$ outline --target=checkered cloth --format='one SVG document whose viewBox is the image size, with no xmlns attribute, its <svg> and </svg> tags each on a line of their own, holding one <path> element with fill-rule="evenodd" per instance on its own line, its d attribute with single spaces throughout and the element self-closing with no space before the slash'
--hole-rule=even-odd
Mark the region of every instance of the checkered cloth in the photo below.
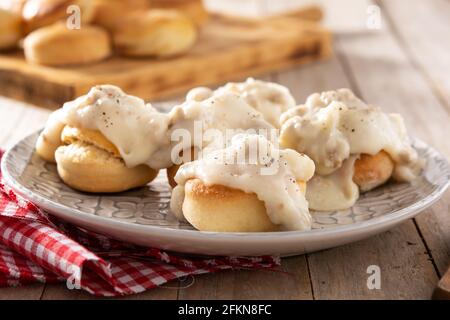
<svg viewBox="0 0 450 320">
<path fill-rule="evenodd" d="M 64 222 L 49 215 L 33 204 L 16 194 L 3 182 L 0 171 L 0 286 L 16 286 L 35 282 L 50 283 L 65 281 L 69 289 L 83 289 L 96 296 L 114 296 L 134 294 L 159 286 L 171 280 L 187 276 L 220 271 L 220 270 L 245 268 L 256 269 L 273 269 L 280 265 L 280 258 L 267 256 L 259 257 L 190 257 L 174 253 L 170 253 L 154 248 L 144 248 L 114 240 Z M 4 152 L 0 151 L 0 159 Z"/>
</svg>

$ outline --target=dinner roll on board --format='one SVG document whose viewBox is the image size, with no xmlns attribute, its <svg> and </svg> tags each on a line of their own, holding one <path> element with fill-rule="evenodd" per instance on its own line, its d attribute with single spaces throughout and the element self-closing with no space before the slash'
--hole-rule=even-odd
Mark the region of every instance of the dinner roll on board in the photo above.
<svg viewBox="0 0 450 320">
<path fill-rule="evenodd" d="M 130 14 L 134 12 L 140 11 L 144 11 L 150 7 L 148 0 L 95 0 L 95 12 L 92 23 L 96 25 L 102 26 L 110 31 L 112 31 L 119 20 L 123 18 L 125 14 Z"/>
<path fill-rule="evenodd" d="M 93 19 L 95 11 L 94 10 L 94 1 L 90 0 L 28 0 L 24 5 L 22 13 L 26 24 L 27 31 L 30 32 L 44 26 L 46 26 L 68 17 L 67 10 L 70 5 L 77 5 L 80 9 L 80 16 L 82 24 L 90 22 Z"/>
<path fill-rule="evenodd" d="M 59 22 L 52 25 L 38 29 L 27 36 L 24 41 L 24 49 L 26 60 L 32 63 L 54 66 L 86 64 L 103 60 L 111 54 L 111 48 L 109 35 L 104 29 L 94 26 L 85 26 L 80 29 L 68 29 L 64 22 Z"/>
<path fill-rule="evenodd" d="M 203 4 L 203 0 L 150 0 L 151 8 L 170 9 L 175 9 L 180 11 L 194 21 L 196 25 L 200 26 L 207 22 L 209 15 Z"/>
<path fill-rule="evenodd" d="M 16 47 L 19 41 L 22 36 L 22 22 L 21 17 L 11 11 L 0 9 L 0 50 L 9 49 Z"/>
<path fill-rule="evenodd" d="M 113 36 L 114 43 L 117 50 L 121 55 L 139 57 L 143 56 L 168 57 L 180 54 L 186 51 L 192 47 L 197 37 L 197 31 L 193 22 L 180 12 L 173 10 L 159 10 L 155 9 L 128 15 L 123 18 L 116 26 Z"/>
</svg>

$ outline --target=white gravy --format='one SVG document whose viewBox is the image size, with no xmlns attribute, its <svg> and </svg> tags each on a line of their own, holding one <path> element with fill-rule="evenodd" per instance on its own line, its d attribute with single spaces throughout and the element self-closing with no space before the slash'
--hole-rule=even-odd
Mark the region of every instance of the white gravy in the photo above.
<svg viewBox="0 0 450 320">
<path fill-rule="evenodd" d="M 282 129 L 280 135 L 280 144 L 284 147 L 291 148 L 306 154 L 313 159 L 316 165 L 316 172 L 317 178 L 312 179 L 307 192 L 307 197 L 310 203 L 310 208 L 317 210 L 334 210 L 348 208 L 355 203 L 359 195 L 356 185 L 352 182 L 353 168 L 345 168 L 349 163 L 354 161 L 353 156 L 358 156 L 363 153 L 373 155 L 383 150 L 387 152 L 395 163 L 393 177 L 400 181 L 411 181 L 417 176 L 423 164 L 409 140 L 403 120 L 400 115 L 383 113 L 379 108 L 367 105 L 359 99 L 347 88 L 309 96 L 305 104 L 289 110 L 281 116 Z"/>
<path fill-rule="evenodd" d="M 305 155 L 300 154 L 293 150 L 287 149 L 282 150 L 275 148 L 264 136 L 253 134 L 238 134 L 232 138 L 230 147 L 223 149 L 214 150 L 201 159 L 182 165 L 175 176 L 177 187 L 173 190 L 171 202 L 171 209 L 179 218 L 183 217 L 182 208 L 185 184 L 190 179 L 197 178 L 207 185 L 221 185 L 255 194 L 264 203 L 269 217 L 271 221 L 286 230 L 307 230 L 311 228 L 312 219 L 309 213 L 306 199 L 297 182 L 306 182 L 311 178 L 314 172 L 314 162 Z M 260 156 L 252 158 L 249 156 L 251 148 L 258 148 Z"/>
<path fill-rule="evenodd" d="M 239 95 L 227 92 L 210 92 L 209 98 L 203 99 L 207 94 L 207 88 L 197 88 L 188 93 L 187 99 L 184 103 L 173 108 L 169 114 L 170 119 L 169 134 L 173 141 L 171 147 L 175 157 L 180 151 L 189 149 L 193 147 L 205 153 L 218 149 L 224 148 L 229 142 L 233 136 L 239 133 L 251 131 L 254 133 L 262 133 L 269 137 L 271 130 L 275 128 L 266 121 L 261 113 L 254 109 Z M 262 132 L 257 130 L 264 129 Z"/>
<path fill-rule="evenodd" d="M 121 156 L 128 167 L 132 167 L 142 164 L 146 164 L 155 169 L 163 168 L 168 166 L 167 157 L 154 157 L 160 147 L 169 143 L 167 132 L 169 121 L 168 115 L 159 112 L 140 98 L 125 94 L 120 88 L 110 85 L 94 86 L 87 94 L 64 104 L 61 110 L 63 123 L 71 126 L 100 131 L 103 135 L 115 145 L 119 151 Z"/>
<path fill-rule="evenodd" d="M 288 88 L 273 82 L 269 82 L 248 78 L 245 82 L 233 83 L 228 83 L 214 91 L 205 87 L 200 87 L 190 90 L 186 97 L 186 101 L 202 101 L 212 97 L 214 95 L 218 95 L 226 93 L 231 93 L 240 96 L 250 106 L 257 111 L 262 114 L 263 118 L 273 126 L 279 128 L 280 124 L 279 122 L 281 114 L 290 108 L 295 107 L 296 103 Z"/>
<path fill-rule="evenodd" d="M 238 94 L 252 107 L 256 110 L 262 113 L 264 118 L 275 127 L 279 128 L 280 124 L 279 122 L 281 114 L 290 108 L 295 107 L 296 103 L 288 88 L 276 83 L 257 80 L 249 77 L 245 82 L 237 83 L 228 83 L 224 86 L 216 90 L 219 92 L 229 92 Z"/>
</svg>

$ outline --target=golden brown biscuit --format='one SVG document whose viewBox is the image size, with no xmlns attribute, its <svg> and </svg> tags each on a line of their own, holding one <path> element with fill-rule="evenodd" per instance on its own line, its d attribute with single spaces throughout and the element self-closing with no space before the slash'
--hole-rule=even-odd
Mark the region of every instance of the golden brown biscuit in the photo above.
<svg viewBox="0 0 450 320">
<path fill-rule="evenodd" d="M 155 9 L 128 15 L 117 24 L 113 34 L 114 43 L 118 52 L 123 55 L 140 57 L 141 56 L 167 57 L 176 55 L 185 52 L 193 46 L 197 36 L 197 31 L 192 21 L 182 14 L 176 11 L 168 10 L 159 10 Z"/>
<path fill-rule="evenodd" d="M 186 182 L 185 189 L 185 196 L 183 204 L 183 214 L 187 221 L 193 225 L 196 229 L 204 231 L 231 232 L 256 232 L 275 231 L 279 229 L 275 224 L 273 224 L 267 215 L 264 203 L 253 194 L 246 193 L 240 190 L 218 185 L 206 186 L 200 179 L 193 179 Z"/>
<path fill-rule="evenodd" d="M 281 228 L 273 223 L 269 218 L 263 201 L 259 200 L 255 194 L 246 193 L 243 191 L 219 185 L 206 186 L 200 179 L 191 179 L 186 182 L 185 187 L 185 196 L 182 208 L 183 214 L 187 221 L 193 225 L 196 229 L 204 231 L 229 232 L 257 232 L 276 231 Z M 303 193 L 306 187 L 305 182 L 299 182 L 300 187 Z"/>
<path fill-rule="evenodd" d="M 55 154 L 58 173 L 63 181 L 68 185 L 75 189 L 86 192 L 107 193 L 125 191 L 137 187 L 144 186 L 155 178 L 158 172 L 145 165 L 128 168 L 118 153 L 117 148 L 107 139 L 100 132 L 86 129 L 75 128 L 66 126 L 61 135 L 63 142 L 68 145 L 58 147 Z"/>
<path fill-rule="evenodd" d="M 52 24 L 62 19 L 69 18 L 69 14 L 67 12 L 68 7 L 72 5 L 77 5 L 80 9 L 80 19 L 83 24 L 91 21 L 94 16 L 94 1 L 90 0 L 28 0 L 24 5 L 22 14 L 26 24 L 27 31 L 30 32 L 44 26 Z"/>
<path fill-rule="evenodd" d="M 16 47 L 18 43 L 22 36 L 22 21 L 20 17 L 12 12 L 6 10 L 0 9 L 0 50 L 6 49 L 10 49 Z"/>
<path fill-rule="evenodd" d="M 81 191 L 99 193 L 106 193 L 119 192 L 146 185 L 156 177 L 157 172 L 144 165 L 140 165 L 132 168 L 127 168 L 122 160 L 103 150 L 92 145 L 81 142 L 76 142 L 67 146 L 62 146 L 57 149 L 55 155 L 58 173 L 61 178 L 65 183 L 73 188 Z"/>
<path fill-rule="evenodd" d="M 173 165 L 170 167 L 166 169 L 166 173 L 169 184 L 172 188 L 174 188 L 178 185 L 177 184 L 175 180 L 175 176 L 178 171 L 178 170 L 183 163 L 186 163 L 184 162 L 180 163 L 182 164 L 177 165 Z M 190 159 L 191 161 L 196 160 L 196 153 L 195 148 L 192 147 L 191 150 Z M 182 159 L 183 155 L 183 151 L 180 152 L 180 156 Z"/>
<path fill-rule="evenodd" d="M 2 9 L 10 12 L 20 17 L 22 16 L 22 11 L 24 6 L 27 1 L 28 0 L 1 0 L 0 3 L 0 9 Z"/>
<path fill-rule="evenodd" d="M 384 151 L 381 151 L 375 155 L 361 154 L 359 159 L 355 160 L 353 181 L 357 184 L 362 192 L 368 191 L 373 189 L 385 183 L 391 176 L 394 169 L 394 163 L 390 156 Z"/>
<path fill-rule="evenodd" d="M 150 0 L 151 6 L 152 8 L 167 9 L 174 9 L 180 11 L 194 21 L 196 25 L 200 26 L 207 22 L 209 15 L 203 4 L 203 0 Z"/>
<path fill-rule="evenodd" d="M 40 134 L 37 140 L 36 145 L 36 150 L 37 154 L 45 160 L 49 162 L 56 163 L 55 156 L 56 149 L 62 145 L 61 137 L 61 133 L 65 125 L 63 123 L 54 121 L 51 126 L 49 122 L 44 129 Z"/>
<path fill-rule="evenodd" d="M 102 60 L 111 55 L 111 49 L 109 35 L 104 29 L 94 26 L 85 26 L 78 30 L 74 30 L 68 29 L 64 23 L 57 23 L 53 25 L 41 28 L 31 33 L 25 38 L 24 45 L 25 56 L 27 61 L 33 63 L 54 66 L 87 64 Z"/>
<path fill-rule="evenodd" d="M 103 27 L 111 31 L 112 31 L 119 20 L 123 18 L 125 14 L 130 14 L 137 11 L 144 11 L 150 7 L 148 0 L 95 0 L 95 12 L 94 17 L 92 23 Z"/>
</svg>

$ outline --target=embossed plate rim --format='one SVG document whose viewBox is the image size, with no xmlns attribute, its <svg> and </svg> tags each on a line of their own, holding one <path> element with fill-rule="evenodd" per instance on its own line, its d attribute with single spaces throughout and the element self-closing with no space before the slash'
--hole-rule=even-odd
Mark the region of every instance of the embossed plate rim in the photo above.
<svg viewBox="0 0 450 320">
<path fill-rule="evenodd" d="M 387 225 L 394 225 L 402 221 L 413 217 L 437 201 L 444 193 L 450 185 L 450 180 L 443 184 L 440 184 L 432 193 L 409 206 L 368 220 L 356 222 L 345 225 L 341 225 L 331 228 L 316 229 L 304 231 L 252 232 L 254 233 L 234 232 L 216 232 L 165 228 L 153 225 L 141 225 L 130 222 L 86 213 L 51 200 L 37 194 L 17 181 L 8 170 L 6 163 L 12 152 L 24 141 L 38 134 L 42 130 L 38 130 L 22 139 L 9 149 L 5 153 L 1 162 L 1 168 L 4 180 L 14 191 L 56 216 L 67 219 L 74 215 L 79 218 L 95 224 L 103 222 L 109 224 L 114 227 L 121 227 L 141 232 L 151 232 L 155 235 L 159 233 L 176 237 L 191 236 L 203 238 L 207 238 L 211 240 L 218 237 L 222 240 L 240 238 L 245 238 L 254 240 L 272 238 L 286 237 L 298 239 L 302 239 L 312 237 L 331 237 L 353 232 L 362 233 L 370 233 L 371 230 L 381 229 Z M 421 144 L 445 162 L 445 169 L 443 174 L 450 175 L 450 167 L 448 162 L 445 157 L 430 146 L 424 142 L 418 139 L 414 139 L 415 142 Z"/>
</svg>

